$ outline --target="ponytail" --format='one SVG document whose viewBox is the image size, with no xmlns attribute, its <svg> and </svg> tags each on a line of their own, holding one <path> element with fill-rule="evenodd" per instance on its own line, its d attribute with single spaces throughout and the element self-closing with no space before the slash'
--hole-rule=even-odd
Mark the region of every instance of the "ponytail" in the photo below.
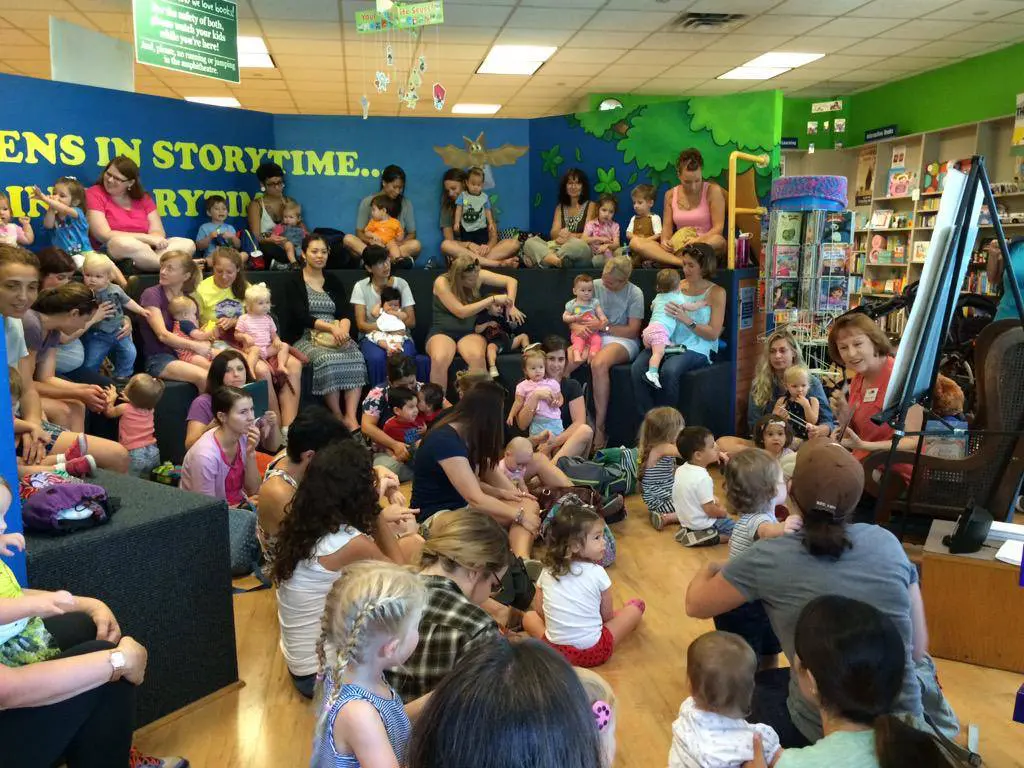
<svg viewBox="0 0 1024 768">
<path fill-rule="evenodd" d="M 919 766 L 923 768 L 938 768 L 967 766 L 971 764 L 950 751 L 933 734 L 919 730 L 896 716 L 889 714 L 877 717 L 873 725 L 877 760 L 881 768 L 904 768 L 908 766 Z"/>
</svg>

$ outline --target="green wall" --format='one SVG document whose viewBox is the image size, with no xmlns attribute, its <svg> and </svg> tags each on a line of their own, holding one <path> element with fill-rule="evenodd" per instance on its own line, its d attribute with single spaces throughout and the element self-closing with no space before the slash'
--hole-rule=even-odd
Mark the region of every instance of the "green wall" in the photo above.
<svg viewBox="0 0 1024 768">
<path fill-rule="evenodd" d="M 813 142 L 818 150 L 835 148 L 833 143 L 837 140 L 848 146 L 858 142 L 852 141 L 850 114 L 851 110 L 850 97 L 838 95 L 832 97 L 808 98 L 795 98 L 787 97 L 783 98 L 781 137 L 797 137 L 799 149 L 807 149 L 809 143 Z M 811 107 L 813 103 L 831 100 L 840 98 L 843 102 L 843 109 L 836 112 L 812 114 Z M 824 131 L 824 121 L 832 122 L 836 118 L 848 119 L 845 134 L 834 134 L 832 130 Z M 807 123 L 812 120 L 818 122 L 818 133 L 813 137 L 807 135 Z"/>
<path fill-rule="evenodd" d="M 851 138 L 850 144 L 863 143 L 864 130 L 895 123 L 903 135 L 938 129 L 1013 114 L 1016 94 L 1024 90 L 1024 43 L 1013 46 L 875 88 L 852 96 L 848 132 Z"/>
</svg>

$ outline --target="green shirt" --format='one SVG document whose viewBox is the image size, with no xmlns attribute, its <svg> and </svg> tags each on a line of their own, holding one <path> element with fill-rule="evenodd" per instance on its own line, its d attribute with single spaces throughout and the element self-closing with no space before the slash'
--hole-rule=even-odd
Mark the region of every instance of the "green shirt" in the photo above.
<svg viewBox="0 0 1024 768">
<path fill-rule="evenodd" d="M 785 749 L 775 768 L 818 768 L 824 766 L 831 768 L 879 768 L 875 750 L 875 735 L 872 729 L 860 731 L 837 731 L 822 739 L 813 745 L 802 749 Z"/>
</svg>

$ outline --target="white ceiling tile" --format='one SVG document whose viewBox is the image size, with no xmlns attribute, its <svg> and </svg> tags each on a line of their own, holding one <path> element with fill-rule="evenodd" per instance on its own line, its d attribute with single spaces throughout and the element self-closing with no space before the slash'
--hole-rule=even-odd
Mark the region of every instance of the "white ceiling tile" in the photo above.
<svg viewBox="0 0 1024 768">
<path fill-rule="evenodd" d="M 528 76 L 511 76 L 487 74 L 477 74 L 470 78 L 470 85 L 482 88 L 492 88 L 498 90 L 517 89 L 527 84 L 530 79 Z"/>
<path fill-rule="evenodd" d="M 596 91 L 617 92 L 623 92 L 628 93 L 646 83 L 651 78 L 647 77 L 619 78 L 611 77 L 611 78 L 602 76 L 593 80 L 588 86 Z"/>
<path fill-rule="evenodd" d="M 603 68 L 599 64 L 580 62 L 554 62 L 548 61 L 533 77 L 539 77 L 540 75 L 559 77 L 563 75 L 572 76 L 585 76 L 588 80 Z"/>
<path fill-rule="evenodd" d="M 900 19 L 876 18 L 865 18 L 845 17 L 828 22 L 814 30 L 813 36 L 870 37 L 879 34 L 900 24 Z"/>
<path fill-rule="evenodd" d="M 564 45 L 573 35 L 573 30 L 550 29 L 510 28 L 506 27 L 500 31 L 493 44 L 516 45 L 535 45 L 558 46 Z"/>
<path fill-rule="evenodd" d="M 908 76 L 909 70 L 899 67 L 888 67 L 884 63 L 876 68 L 866 68 L 860 72 L 865 76 L 875 78 L 880 81 L 893 81 L 903 79 Z"/>
<path fill-rule="evenodd" d="M 278 20 L 309 20 L 321 22 L 336 21 L 340 20 L 339 9 L 339 3 L 335 0 L 304 0 L 292 3 L 284 3 L 277 0 L 252 0 L 252 5 L 256 16 L 261 19 Z"/>
<path fill-rule="evenodd" d="M 578 29 L 588 22 L 594 14 L 593 10 L 586 8 L 549 7 L 544 8 L 526 7 L 519 7 L 514 11 L 506 22 L 506 26 L 510 28 L 533 28 Z"/>
<path fill-rule="evenodd" d="M 539 87 L 556 87 L 562 90 L 576 88 L 584 85 L 591 80 L 594 75 L 592 69 L 579 74 L 574 73 L 550 72 L 545 72 L 546 66 L 531 78 L 531 83 Z M 567 67 L 582 65 L 563 65 Z"/>
<path fill-rule="evenodd" d="M 601 77 L 640 78 L 645 81 L 651 79 L 672 66 L 660 60 L 655 64 L 642 65 L 625 63 L 620 60 L 605 67 L 596 76 Z"/>
<path fill-rule="evenodd" d="M 735 50 L 731 52 L 724 50 L 713 51 L 709 49 L 691 55 L 684 61 L 700 66 L 716 67 L 721 66 L 729 68 L 738 66 L 754 58 L 757 54 L 749 51 Z"/>
<path fill-rule="evenodd" d="M 655 32 L 676 18 L 676 14 L 641 10 L 601 10 L 587 23 L 586 30 L 598 30 L 615 31 L 626 30 L 644 32 Z"/>
<path fill-rule="evenodd" d="M 284 72 L 286 81 L 290 84 L 296 82 L 310 82 L 327 83 L 339 80 L 340 74 L 338 71 L 328 71 L 317 68 L 309 68 L 293 67 Z"/>
<path fill-rule="evenodd" d="M 801 70 L 807 70 L 812 69 L 815 65 L 821 63 L 821 70 L 832 69 L 847 71 L 857 68 L 861 68 L 882 62 L 887 56 L 852 55 L 854 54 L 841 53 L 839 54 L 831 54 L 817 61 L 799 68 Z"/>
<path fill-rule="evenodd" d="M 717 78 L 717 77 L 730 69 L 730 67 L 725 65 L 719 66 L 706 66 L 700 65 L 698 59 L 693 59 L 694 65 L 688 61 L 667 70 L 658 77 L 658 79 L 667 79 L 675 77 L 686 80 L 691 80 L 698 79 L 705 80 Z"/>
<path fill-rule="evenodd" d="M 294 39 L 288 38 L 281 39 L 277 38 L 268 38 L 266 42 L 270 53 L 275 57 L 281 54 L 290 55 L 294 54 L 312 56 L 336 56 L 341 55 L 343 50 L 340 38 L 327 40 Z"/>
<path fill-rule="evenodd" d="M 418 53 L 426 57 L 429 67 L 432 61 L 442 65 L 450 61 L 472 61 L 481 62 L 485 57 L 492 46 L 486 45 L 477 45 L 457 44 L 438 46 L 433 45 L 428 41 L 423 41 Z"/>
<path fill-rule="evenodd" d="M 964 41 L 951 39 L 928 43 L 922 46 L 908 50 L 908 55 L 916 57 L 926 57 L 947 60 L 951 58 L 968 58 L 979 54 L 992 48 L 992 41 L 979 42 L 975 41 Z"/>
<path fill-rule="evenodd" d="M 961 1 L 943 7 L 930 13 L 927 18 L 932 19 L 944 19 L 960 21 L 989 21 L 1000 18 L 1020 10 L 1022 4 L 1016 0 L 959 0 Z"/>
<path fill-rule="evenodd" d="M 685 95 L 691 91 L 689 90 L 707 81 L 704 79 L 659 78 L 655 78 L 634 90 L 635 93 L 646 94 L 667 95 L 674 94 Z"/>
<path fill-rule="evenodd" d="M 70 11 L 55 11 L 51 12 L 34 10 L 7 10 L 5 5 L 0 11 L 0 15 L 13 26 L 28 30 L 49 31 L 49 19 L 51 15 L 89 29 L 97 29 L 85 15 Z"/>
<path fill-rule="evenodd" d="M 24 10 L 35 9 L 48 12 L 65 12 L 73 10 L 70 4 L 65 0 L 42 0 L 38 3 L 33 0 L 6 0 L 3 5 L 5 9 L 9 8 L 13 10 Z"/>
<path fill-rule="evenodd" d="M 842 51 L 849 53 L 854 53 L 850 48 L 862 42 L 866 38 L 854 37 L 830 37 L 818 36 L 814 32 L 791 41 L 783 49 L 798 50 L 805 52 L 830 54 Z"/>
<path fill-rule="evenodd" d="M 917 57 L 910 55 L 900 55 L 885 60 L 879 64 L 879 69 L 887 68 L 902 69 L 907 72 L 918 71 L 937 67 L 937 60 L 933 58 Z M 873 69 L 870 66 L 865 69 Z"/>
<path fill-rule="evenodd" d="M 896 3 L 891 0 L 872 0 L 850 12 L 850 17 L 865 16 L 881 18 L 897 18 L 910 19 L 919 18 L 933 11 L 955 2 L 955 0 L 900 0 Z"/>
<path fill-rule="evenodd" d="M 764 14 L 756 17 L 734 30 L 738 33 L 743 34 L 787 35 L 791 36 L 801 34 L 820 25 L 826 20 L 818 16 L 803 16 L 777 15 Z"/>
<path fill-rule="evenodd" d="M 625 53 L 625 49 L 583 48 L 564 48 L 554 54 L 548 63 L 559 63 L 563 64 L 570 63 L 602 64 L 612 62 Z"/>
<path fill-rule="evenodd" d="M 133 27 L 132 17 L 131 13 L 119 13 L 101 12 L 99 13 L 90 13 L 88 17 L 93 26 L 97 28 L 101 31 L 109 33 L 114 32 L 132 31 Z"/>
<path fill-rule="evenodd" d="M 593 9 L 601 7 L 604 3 L 604 0 L 559 0 L 558 7 L 562 8 L 583 9 Z M 551 0 L 521 0 L 520 5 L 528 7 L 544 7 L 550 9 L 552 8 Z M 628 0 L 635 5 L 636 0 Z"/>
<path fill-rule="evenodd" d="M 341 28 L 339 24 L 304 20 L 281 20 L 276 19 L 265 24 L 264 28 L 272 31 L 274 38 L 305 39 L 341 39 Z"/>
<path fill-rule="evenodd" d="M 615 62 L 614 66 L 618 67 L 623 65 L 655 67 L 670 67 L 678 64 L 694 55 L 693 51 L 659 51 L 656 55 L 652 55 L 651 51 L 644 48 L 628 51 Z"/>
<path fill-rule="evenodd" d="M 686 8 L 687 12 L 719 13 L 723 12 L 752 14 L 763 13 L 778 4 L 778 0 L 728 0 L 727 4 L 719 0 L 697 0 Z"/>
<path fill-rule="evenodd" d="M 809 15 L 835 17 L 849 12 L 865 4 L 869 0 L 828 0 L 824 2 L 820 0 L 785 0 L 780 4 L 775 6 L 767 13 L 776 14 Z"/>
<path fill-rule="evenodd" d="M 665 11 L 676 13 L 685 10 L 692 5 L 693 0 L 640 0 L 640 4 L 645 8 L 655 11 Z M 638 8 L 638 0 L 609 0 L 603 8 L 614 10 L 627 10 L 632 11 Z M 525 0 L 522 4 L 526 4 Z"/>
<path fill-rule="evenodd" d="M 462 26 L 467 27 L 486 27 L 497 28 L 503 25 L 513 10 L 514 2 L 504 5 L 460 4 L 444 2 L 444 25 L 450 27 Z M 428 34 L 428 29 L 423 27 L 423 34 Z"/>
<path fill-rule="evenodd" d="M 244 79 L 240 85 L 234 87 L 239 90 L 250 92 L 287 91 L 288 87 L 284 80 L 280 79 L 274 80 L 264 80 Z"/>
<path fill-rule="evenodd" d="M 891 56 L 904 50 L 904 46 L 899 46 L 894 44 L 893 40 L 886 38 L 869 38 L 859 41 L 855 44 L 843 49 L 842 53 L 848 55 L 862 55 Z"/>
<path fill-rule="evenodd" d="M 1007 23 L 1001 20 L 997 23 L 983 23 L 962 31 L 956 35 L 956 40 L 998 43 L 1006 43 L 1024 40 L 1024 24 Z M 1024 21 L 1023 15 L 1020 21 Z"/>
<path fill-rule="evenodd" d="M 648 35 L 643 32 L 580 31 L 575 34 L 566 45 L 567 48 L 595 48 L 630 49 L 642 42 Z"/>
<path fill-rule="evenodd" d="M 341 55 L 333 56 L 319 56 L 314 59 L 295 54 L 274 55 L 275 62 L 283 69 L 287 69 L 291 67 L 301 68 L 313 65 L 321 68 L 325 70 L 342 70 L 345 66 L 345 57 Z"/>
<path fill-rule="evenodd" d="M 948 38 L 955 38 L 958 33 L 964 29 L 964 24 L 960 22 L 935 20 L 912 20 L 880 33 L 880 37 L 908 41 L 927 41 L 944 40 Z"/>
<path fill-rule="evenodd" d="M 792 35 L 749 35 L 734 33 L 719 39 L 708 45 L 704 50 L 711 51 L 750 53 L 745 60 L 750 59 L 761 53 L 782 48 L 793 50 Z"/>
<path fill-rule="evenodd" d="M 693 95 L 715 95 L 735 93 L 744 89 L 749 83 L 749 81 L 732 80 L 710 80 L 689 90 L 689 93 Z"/>
<path fill-rule="evenodd" d="M 678 33 L 654 33 L 643 43 L 642 48 L 649 51 L 700 51 L 717 40 L 723 39 L 725 35 L 712 34 L 692 35 L 682 35 Z"/>
</svg>

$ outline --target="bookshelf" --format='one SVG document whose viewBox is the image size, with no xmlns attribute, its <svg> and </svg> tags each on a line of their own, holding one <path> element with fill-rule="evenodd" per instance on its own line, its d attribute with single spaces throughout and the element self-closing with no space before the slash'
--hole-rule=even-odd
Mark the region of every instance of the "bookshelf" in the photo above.
<svg viewBox="0 0 1024 768">
<path fill-rule="evenodd" d="M 847 176 L 851 209 L 856 217 L 851 277 L 860 275 L 860 285 L 851 285 L 852 304 L 865 297 L 883 298 L 899 292 L 906 285 L 920 278 L 941 195 L 941 191 L 928 191 L 925 178 L 931 164 L 968 158 L 975 154 L 985 157 L 1003 226 L 1008 238 L 1024 236 L 1024 159 L 1010 155 L 1013 117 L 1009 116 L 930 132 L 892 138 L 872 144 L 877 150 L 873 172 L 871 204 L 856 206 L 858 160 L 863 146 L 810 153 L 800 150 L 786 150 L 786 175 L 830 174 Z M 994 227 L 986 221 L 984 212 L 964 291 L 993 294 L 993 289 L 984 278 L 985 256 L 980 247 L 994 236 Z M 901 194 L 890 194 L 889 184 L 893 150 L 898 147 L 905 147 L 904 168 L 911 178 Z M 906 313 L 900 312 L 887 318 L 887 330 L 895 334 L 902 333 Z"/>
</svg>

